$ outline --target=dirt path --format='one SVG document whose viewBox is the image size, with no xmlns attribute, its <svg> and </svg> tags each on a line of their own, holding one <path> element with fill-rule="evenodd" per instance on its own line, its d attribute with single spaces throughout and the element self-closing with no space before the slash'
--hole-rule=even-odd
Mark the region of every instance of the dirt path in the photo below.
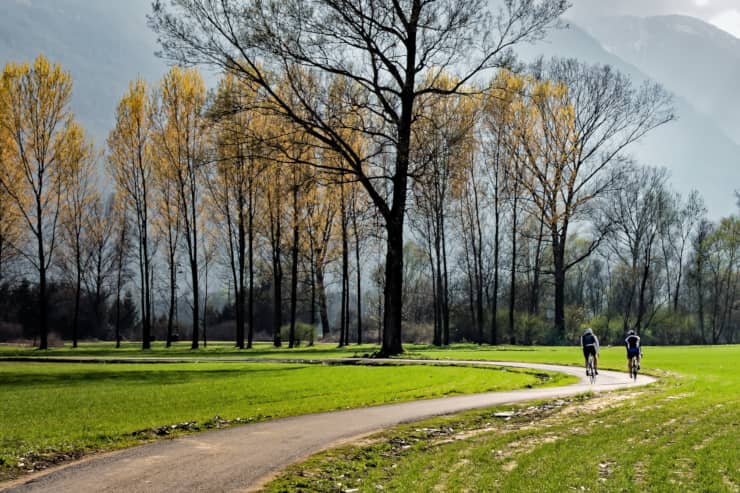
<svg viewBox="0 0 740 493">
<path fill-rule="evenodd" d="M 601 371 L 595 385 L 586 382 L 583 369 L 556 365 L 470 361 L 424 362 L 451 365 L 501 365 L 555 371 L 578 376 L 580 383 L 562 387 L 542 388 L 449 397 L 294 417 L 197 434 L 171 440 L 165 440 L 97 456 L 28 477 L 4 486 L 3 492 L 53 492 L 57 493 L 114 492 L 212 492 L 255 491 L 283 468 L 321 450 L 344 443 L 398 424 L 461 411 L 529 400 L 558 398 L 591 391 L 600 392 L 652 383 L 655 379 L 640 375 L 636 383 L 630 381 L 626 373 Z M 393 360 L 397 363 L 421 363 L 414 360 Z"/>
</svg>

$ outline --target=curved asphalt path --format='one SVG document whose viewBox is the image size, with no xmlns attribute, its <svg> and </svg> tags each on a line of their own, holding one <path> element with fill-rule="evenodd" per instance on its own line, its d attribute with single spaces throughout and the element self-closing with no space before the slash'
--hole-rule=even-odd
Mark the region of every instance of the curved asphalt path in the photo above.
<svg viewBox="0 0 740 493">
<path fill-rule="evenodd" d="M 164 440 L 96 456 L 27 477 L 4 486 L 3 492 L 44 492 L 65 493 L 108 492 L 221 492 L 254 491 L 285 467 L 317 452 L 399 424 L 462 411 L 524 401 L 565 397 L 590 391 L 600 392 L 648 384 L 656 379 L 642 375 L 633 383 L 625 372 L 601 371 L 595 384 L 589 384 L 582 368 L 543 364 L 506 362 L 393 360 L 394 364 L 490 365 L 527 368 L 565 373 L 580 377 L 579 383 L 561 387 L 527 389 L 441 398 L 292 417 L 195 434 L 171 440 Z M 355 358 L 340 361 L 347 364 L 360 363 Z"/>
</svg>

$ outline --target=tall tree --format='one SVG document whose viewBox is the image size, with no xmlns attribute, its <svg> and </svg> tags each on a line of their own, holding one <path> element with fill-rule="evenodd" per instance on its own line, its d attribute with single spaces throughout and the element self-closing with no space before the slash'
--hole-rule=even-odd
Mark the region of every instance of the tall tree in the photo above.
<svg viewBox="0 0 740 493">
<path fill-rule="evenodd" d="M 130 274 L 127 267 L 130 254 L 133 245 L 130 236 L 130 220 L 127 211 L 128 207 L 122 203 L 122 197 L 128 198 L 128 194 L 114 194 L 111 199 L 111 225 L 113 237 L 112 254 L 113 269 L 115 277 L 114 292 L 115 299 L 113 319 L 116 348 L 120 348 L 121 338 L 122 319 L 125 316 L 122 305 L 125 301 L 123 297 L 123 291 L 130 278 Z"/>
<path fill-rule="evenodd" d="M 91 202 L 89 224 L 89 231 L 87 237 L 87 248 L 89 252 L 89 268 L 85 274 L 84 279 L 86 290 L 90 295 L 94 320 L 94 330 L 98 333 L 102 333 L 106 323 L 106 313 L 108 309 L 108 301 L 114 289 L 114 278 L 116 271 L 117 254 L 116 247 L 116 222 L 117 216 L 115 195 L 111 195 L 105 200 L 96 193 Z"/>
<path fill-rule="evenodd" d="M 412 172 L 414 179 L 412 188 L 417 213 L 423 215 L 422 224 L 423 234 L 429 243 L 430 263 L 433 279 L 435 326 L 434 344 L 439 345 L 445 340 L 449 342 L 449 294 L 447 260 L 447 238 L 446 234 L 451 198 L 460 195 L 465 172 L 474 144 L 474 128 L 476 116 L 476 98 L 456 96 L 447 98 L 424 97 L 420 101 L 420 117 L 413 133 Z M 451 87 L 457 84 L 456 80 L 447 76 L 441 76 L 446 79 L 445 86 Z"/>
<path fill-rule="evenodd" d="M 317 171 L 314 175 L 313 182 L 306 195 L 306 232 L 309 242 L 311 268 L 313 280 L 312 287 L 315 291 L 314 296 L 317 306 L 312 302 L 311 311 L 317 309 L 323 332 L 325 336 L 332 334 L 329 319 L 325 279 L 325 275 L 328 262 L 333 256 L 332 238 L 338 209 L 338 203 L 334 189 L 321 183 L 322 179 L 321 173 Z M 328 180 L 328 177 L 324 177 L 324 181 Z"/>
<path fill-rule="evenodd" d="M 185 69 L 175 66 L 163 78 L 156 93 L 156 104 L 153 110 L 154 141 L 162 154 L 163 159 L 175 184 L 175 189 L 190 270 L 192 297 L 192 349 L 199 348 L 200 303 L 199 248 L 200 242 L 199 225 L 202 208 L 201 196 L 203 179 L 203 167 L 206 163 L 206 129 L 204 123 L 206 99 L 205 85 L 201 75 L 196 69 Z"/>
<path fill-rule="evenodd" d="M 209 187 L 214 198 L 213 203 L 225 224 L 226 242 L 228 246 L 229 266 L 235 291 L 236 337 L 236 346 L 243 350 L 245 346 L 245 325 L 248 330 L 246 348 L 252 348 L 254 329 L 254 250 L 256 234 L 255 217 L 258 211 L 258 178 L 264 168 L 263 146 L 260 136 L 267 124 L 267 120 L 259 109 L 259 97 L 250 87 L 241 83 L 234 77 L 227 74 L 220 82 L 210 113 L 211 118 L 215 121 L 216 168 Z"/>
<path fill-rule="evenodd" d="M 170 347 L 173 339 L 175 317 L 177 306 L 177 288 L 179 265 L 180 260 L 178 256 L 182 230 L 182 219 L 178 200 L 177 183 L 173 167 L 169 165 L 166 147 L 157 143 L 157 137 L 155 132 L 152 154 L 154 169 L 151 186 L 153 194 L 156 213 L 152 221 L 156 233 L 159 240 L 164 240 L 166 260 L 168 269 L 168 287 L 169 301 L 167 321 L 166 347 Z"/>
<path fill-rule="evenodd" d="M 23 248 L 21 252 L 38 273 L 40 350 L 48 348 L 48 274 L 57 245 L 58 222 L 61 210 L 62 186 L 62 172 L 68 159 L 66 154 L 73 127 L 72 115 L 69 108 L 72 86 L 71 76 L 58 65 L 53 65 L 41 54 L 32 64 L 7 63 L 3 69 L 0 93 L 0 142 L 8 142 L 0 168 L 0 185 L 18 213 L 23 217 L 23 223 L 35 241 L 32 248 Z"/>
<path fill-rule="evenodd" d="M 604 196 L 606 221 L 612 230 L 608 243 L 611 249 L 621 261 L 627 272 L 625 286 L 625 302 L 623 308 L 623 328 L 625 332 L 629 329 L 640 330 L 645 320 L 648 283 L 655 269 L 660 228 L 664 217 L 671 214 L 665 209 L 668 207 L 666 186 L 667 174 L 665 169 L 633 166 L 625 170 L 618 171 L 618 177 L 614 180 L 617 185 Z"/>
<path fill-rule="evenodd" d="M 505 0 L 500 10 L 489 16 L 490 8 L 485 0 L 412 1 L 404 3 L 387 0 L 291 0 L 245 1 L 175 0 L 166 7 L 163 1 L 155 1 L 149 23 L 158 32 L 166 56 L 180 61 L 214 64 L 265 90 L 277 113 L 303 127 L 319 144 L 339 153 L 368 194 L 384 220 L 386 232 L 384 328 L 381 354 L 389 355 L 402 352 L 403 239 L 409 181 L 409 159 L 417 99 L 427 94 L 450 95 L 458 92 L 481 71 L 510 63 L 512 45 L 538 37 L 568 6 L 565 0 Z M 348 108 L 362 109 L 378 118 L 354 120 L 355 111 L 349 111 L 340 127 L 324 118 L 330 91 L 307 92 L 304 77 L 305 68 L 320 76 L 340 75 L 356 82 L 357 90 L 347 91 L 345 102 Z M 376 160 L 377 146 L 367 147 L 361 155 L 337 128 L 361 134 L 394 153 L 391 166 L 379 176 L 373 176 L 370 165 Z M 442 88 L 434 75 L 449 68 L 459 68 L 459 85 Z M 291 97 L 282 94 L 272 73 L 285 72 Z"/>
<path fill-rule="evenodd" d="M 613 165 L 624 162 L 624 150 L 655 128 L 673 119 L 671 98 L 660 86 L 648 84 L 635 88 L 627 78 L 609 66 L 589 66 L 574 60 L 552 60 L 539 75 L 543 79 L 531 85 L 520 113 L 519 133 L 528 157 L 523 162 L 526 172 L 532 179 L 523 181 L 536 211 L 542 215 L 549 236 L 554 286 L 554 322 L 559 340 L 566 338 L 565 315 L 565 281 L 568 270 L 590 255 L 602 239 L 598 235 L 582 255 L 572 259 L 566 257 L 568 235 L 572 225 L 587 218 L 590 202 L 611 186 L 608 170 Z"/>
<path fill-rule="evenodd" d="M 152 323 L 152 280 L 153 272 L 152 261 L 153 253 L 151 229 L 151 219 L 153 203 L 152 181 L 154 166 L 151 156 L 151 102 L 147 93 L 147 87 L 144 81 L 140 79 L 129 84 L 129 89 L 119 102 L 116 114 L 116 124 L 108 138 L 108 168 L 117 190 L 117 194 L 128 213 L 133 216 L 137 236 L 138 270 L 140 286 L 140 307 L 142 327 L 142 349 L 149 349 Z"/>
<path fill-rule="evenodd" d="M 72 264 L 74 289 L 74 305 L 71 328 L 74 349 L 78 344 L 80 305 L 84 277 L 93 253 L 88 250 L 93 218 L 90 213 L 99 198 L 97 194 L 96 172 L 97 156 L 93 144 L 78 125 L 71 125 L 66 150 L 66 163 L 62 178 L 64 191 L 62 205 L 62 236 Z"/>
</svg>

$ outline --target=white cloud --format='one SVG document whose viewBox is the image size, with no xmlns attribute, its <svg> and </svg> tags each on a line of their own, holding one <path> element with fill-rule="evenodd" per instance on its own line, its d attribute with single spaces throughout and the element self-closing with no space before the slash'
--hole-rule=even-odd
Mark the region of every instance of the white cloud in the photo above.
<svg viewBox="0 0 740 493">
<path fill-rule="evenodd" d="M 704 7 L 708 5 L 709 4 L 709 0 L 695 0 L 695 2 L 696 6 L 700 7 Z"/>
<path fill-rule="evenodd" d="M 733 9 L 722 12 L 709 20 L 714 25 L 728 32 L 738 38 L 740 38 L 740 11 Z"/>
</svg>

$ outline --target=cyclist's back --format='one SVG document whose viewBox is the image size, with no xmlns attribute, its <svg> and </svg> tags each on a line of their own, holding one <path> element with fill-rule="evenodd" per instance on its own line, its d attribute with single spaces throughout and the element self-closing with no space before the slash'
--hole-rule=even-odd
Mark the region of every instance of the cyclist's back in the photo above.
<svg viewBox="0 0 740 493">
<path fill-rule="evenodd" d="M 594 359 L 594 369 L 596 374 L 598 374 L 598 364 L 599 342 L 592 329 L 588 328 L 581 337 L 581 344 L 583 351 L 584 358 L 587 365 L 589 355 L 592 355 Z"/>
<path fill-rule="evenodd" d="M 634 330 L 630 330 L 625 340 L 625 346 L 627 351 L 628 369 L 631 369 L 631 361 L 633 357 L 637 357 L 637 365 L 639 370 L 639 368 L 641 353 L 640 338 Z"/>
</svg>

